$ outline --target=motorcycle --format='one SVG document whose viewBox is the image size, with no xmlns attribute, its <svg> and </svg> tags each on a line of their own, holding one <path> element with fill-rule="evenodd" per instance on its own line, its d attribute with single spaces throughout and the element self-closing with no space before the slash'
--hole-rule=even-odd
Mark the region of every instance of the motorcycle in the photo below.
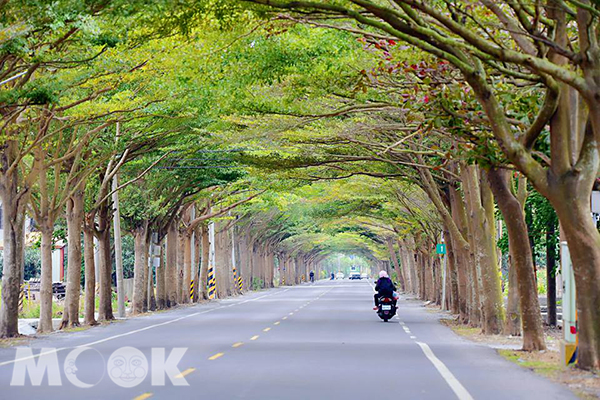
<svg viewBox="0 0 600 400">
<path fill-rule="evenodd" d="M 385 322 L 394 317 L 397 311 L 396 300 L 388 297 L 384 297 L 379 300 L 379 303 L 377 313 L 380 318 Z"/>
</svg>

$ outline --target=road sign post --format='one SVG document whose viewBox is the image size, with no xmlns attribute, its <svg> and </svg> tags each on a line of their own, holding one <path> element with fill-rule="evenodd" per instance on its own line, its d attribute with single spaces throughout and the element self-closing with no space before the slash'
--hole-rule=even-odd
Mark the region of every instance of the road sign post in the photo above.
<svg viewBox="0 0 600 400">
<path fill-rule="evenodd" d="M 446 268 L 446 255 L 447 251 L 445 243 L 440 243 L 436 245 L 436 253 L 441 256 L 442 266 L 442 309 L 445 310 L 447 309 L 446 304 L 446 275 L 447 277 Z M 444 238 L 442 233 L 441 239 L 443 242 Z"/>
</svg>

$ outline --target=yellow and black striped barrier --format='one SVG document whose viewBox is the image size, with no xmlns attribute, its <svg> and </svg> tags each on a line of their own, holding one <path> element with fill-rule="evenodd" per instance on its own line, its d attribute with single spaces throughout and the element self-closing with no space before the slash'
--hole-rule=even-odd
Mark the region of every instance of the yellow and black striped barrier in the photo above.
<svg viewBox="0 0 600 400">
<path fill-rule="evenodd" d="M 194 280 L 191 280 L 190 291 L 190 300 L 193 301 L 194 299 Z"/>
<path fill-rule="evenodd" d="M 209 299 L 215 299 L 216 295 L 216 282 L 214 268 L 211 266 L 208 271 L 208 295 Z"/>
<path fill-rule="evenodd" d="M 242 277 L 240 276 L 238 276 L 237 270 L 234 264 L 233 269 L 233 275 L 234 281 L 237 286 L 238 289 L 241 293 L 243 285 Z"/>
<path fill-rule="evenodd" d="M 19 298 L 19 302 L 18 306 L 19 308 L 19 312 L 22 312 L 23 310 L 24 301 L 25 293 L 25 284 L 21 284 L 20 287 Z"/>
</svg>

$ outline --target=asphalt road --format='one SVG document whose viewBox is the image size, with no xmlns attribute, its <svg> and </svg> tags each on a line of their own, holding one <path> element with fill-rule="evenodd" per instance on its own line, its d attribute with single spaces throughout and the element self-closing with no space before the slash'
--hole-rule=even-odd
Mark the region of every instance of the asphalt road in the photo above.
<svg viewBox="0 0 600 400">
<path fill-rule="evenodd" d="M 416 301 L 401 300 L 399 317 L 387 323 L 382 322 L 372 310 L 372 288 L 368 282 L 342 280 L 275 289 L 226 300 L 136 318 L 80 332 L 53 334 L 20 349 L 0 349 L 0 398 L 5 399 L 173 399 L 303 399 L 512 399 L 575 399 L 571 392 L 501 358 L 492 349 L 466 341 L 438 323 L 436 315 L 428 312 Z M 43 377 L 39 371 L 28 372 L 24 367 L 45 364 L 50 367 Z M 165 364 L 176 365 L 178 371 L 171 373 L 175 384 L 161 371 Z M 180 360 L 173 348 L 186 349 Z M 35 386 L 30 379 L 40 379 Z"/>
</svg>

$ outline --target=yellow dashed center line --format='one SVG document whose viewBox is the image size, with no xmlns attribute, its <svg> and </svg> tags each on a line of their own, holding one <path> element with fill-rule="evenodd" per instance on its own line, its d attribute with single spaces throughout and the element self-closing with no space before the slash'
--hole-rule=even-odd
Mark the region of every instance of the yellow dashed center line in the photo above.
<svg viewBox="0 0 600 400">
<path fill-rule="evenodd" d="M 280 321 L 278 321 L 273 324 L 275 325 L 279 325 L 280 323 Z"/>
<path fill-rule="evenodd" d="M 272 328 L 268 327 L 262 330 L 265 332 L 267 332 L 271 330 L 271 329 Z"/>
<path fill-rule="evenodd" d="M 145 393 L 141 395 L 134 398 L 134 400 L 144 400 L 149 398 L 153 396 L 153 394 L 151 393 Z"/>
<path fill-rule="evenodd" d="M 194 369 L 196 368 L 188 368 L 179 374 L 174 377 L 174 378 L 178 379 L 182 378 L 191 373 L 196 370 Z"/>
<path fill-rule="evenodd" d="M 252 337 L 249 339 L 253 341 L 259 338 L 259 335 L 256 335 Z"/>
<path fill-rule="evenodd" d="M 233 344 L 232 347 L 235 348 L 239 347 L 243 345 L 243 342 L 237 342 Z"/>
<path fill-rule="evenodd" d="M 225 354 L 223 353 L 218 353 L 208 358 L 210 360 L 214 360 L 219 358 Z"/>
</svg>

